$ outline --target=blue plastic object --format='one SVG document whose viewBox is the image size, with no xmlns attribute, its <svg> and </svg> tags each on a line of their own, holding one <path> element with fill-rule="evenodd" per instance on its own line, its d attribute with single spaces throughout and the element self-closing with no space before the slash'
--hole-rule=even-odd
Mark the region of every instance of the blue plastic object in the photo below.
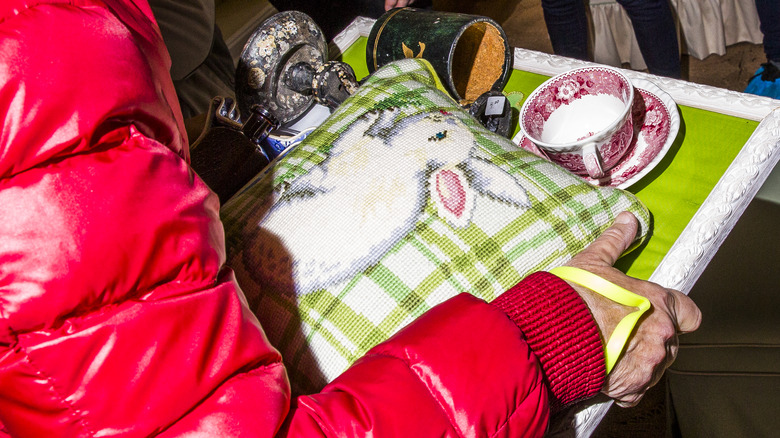
<svg viewBox="0 0 780 438">
<path fill-rule="evenodd" d="M 765 63 L 759 68 L 749 82 L 748 85 L 744 91 L 751 94 L 770 97 L 776 99 L 780 99 L 780 69 L 771 63 Z"/>
</svg>

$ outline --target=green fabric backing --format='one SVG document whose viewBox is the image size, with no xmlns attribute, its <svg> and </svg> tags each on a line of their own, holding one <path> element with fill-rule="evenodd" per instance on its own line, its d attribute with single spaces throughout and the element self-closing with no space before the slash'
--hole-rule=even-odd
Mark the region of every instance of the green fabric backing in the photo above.
<svg viewBox="0 0 780 438">
<path fill-rule="evenodd" d="M 617 267 L 633 277 L 648 279 L 679 236 L 758 125 L 758 122 L 686 106 L 678 105 L 681 118 L 681 126 L 673 146 L 659 165 L 644 178 L 627 189 L 638 197 L 652 213 L 654 222 L 652 234 L 639 249 L 625 256 L 617 263 Z M 550 76 L 515 70 L 511 75 L 504 92 L 519 91 L 527 96 Z M 365 59 L 366 38 L 361 38 L 343 53 L 342 59 L 353 67 L 359 79 L 368 75 Z"/>
</svg>

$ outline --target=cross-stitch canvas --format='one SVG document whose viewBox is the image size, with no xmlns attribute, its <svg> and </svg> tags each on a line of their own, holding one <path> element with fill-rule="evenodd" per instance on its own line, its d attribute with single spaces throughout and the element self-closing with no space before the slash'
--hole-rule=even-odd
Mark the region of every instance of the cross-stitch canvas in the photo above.
<svg viewBox="0 0 780 438">
<path fill-rule="evenodd" d="M 348 367 L 353 361 L 433 306 L 463 291 L 490 301 L 530 273 L 562 265 L 605 230 L 620 211 L 631 210 L 640 220 L 642 236 L 649 232 L 650 214 L 632 194 L 616 189 L 594 187 L 557 166 L 515 146 L 510 140 L 487 131 L 443 92 L 428 62 L 410 59 L 389 64 L 376 72 L 316 130 L 264 175 L 258 177 L 223 207 L 222 214 L 226 229 L 228 260 L 271 342 L 281 350 L 296 392 L 316 391 Z"/>
</svg>

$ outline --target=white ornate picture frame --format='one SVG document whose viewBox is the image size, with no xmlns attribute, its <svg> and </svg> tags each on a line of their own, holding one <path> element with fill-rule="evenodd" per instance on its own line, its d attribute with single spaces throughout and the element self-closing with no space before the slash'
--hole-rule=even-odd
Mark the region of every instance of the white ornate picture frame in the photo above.
<svg viewBox="0 0 780 438">
<path fill-rule="evenodd" d="M 656 76 L 626 69 L 625 74 L 631 78 L 650 80 L 672 96 L 678 104 L 760 122 L 758 126 L 650 277 L 653 282 L 688 293 L 716 252 L 780 159 L 780 100 L 757 96 L 685 81 Z M 518 48 L 514 48 L 514 69 L 550 76 L 594 63 Z M 611 405 L 610 401 L 588 405 L 575 414 L 573 426 L 556 425 L 555 429 L 573 428 L 573 434 L 580 438 L 591 435 Z M 331 58 L 336 58 L 361 37 L 367 37 L 375 20 L 359 16 L 345 30 L 335 37 L 329 48 Z"/>
</svg>

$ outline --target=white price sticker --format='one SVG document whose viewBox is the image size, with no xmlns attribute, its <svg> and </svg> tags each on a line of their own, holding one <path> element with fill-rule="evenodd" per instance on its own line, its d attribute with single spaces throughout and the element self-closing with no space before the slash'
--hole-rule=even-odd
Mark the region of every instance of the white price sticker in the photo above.
<svg viewBox="0 0 780 438">
<path fill-rule="evenodd" d="M 504 107 L 504 103 L 506 99 L 504 96 L 492 96 L 487 99 L 485 111 L 485 116 L 498 115 L 503 114 Z"/>
</svg>

